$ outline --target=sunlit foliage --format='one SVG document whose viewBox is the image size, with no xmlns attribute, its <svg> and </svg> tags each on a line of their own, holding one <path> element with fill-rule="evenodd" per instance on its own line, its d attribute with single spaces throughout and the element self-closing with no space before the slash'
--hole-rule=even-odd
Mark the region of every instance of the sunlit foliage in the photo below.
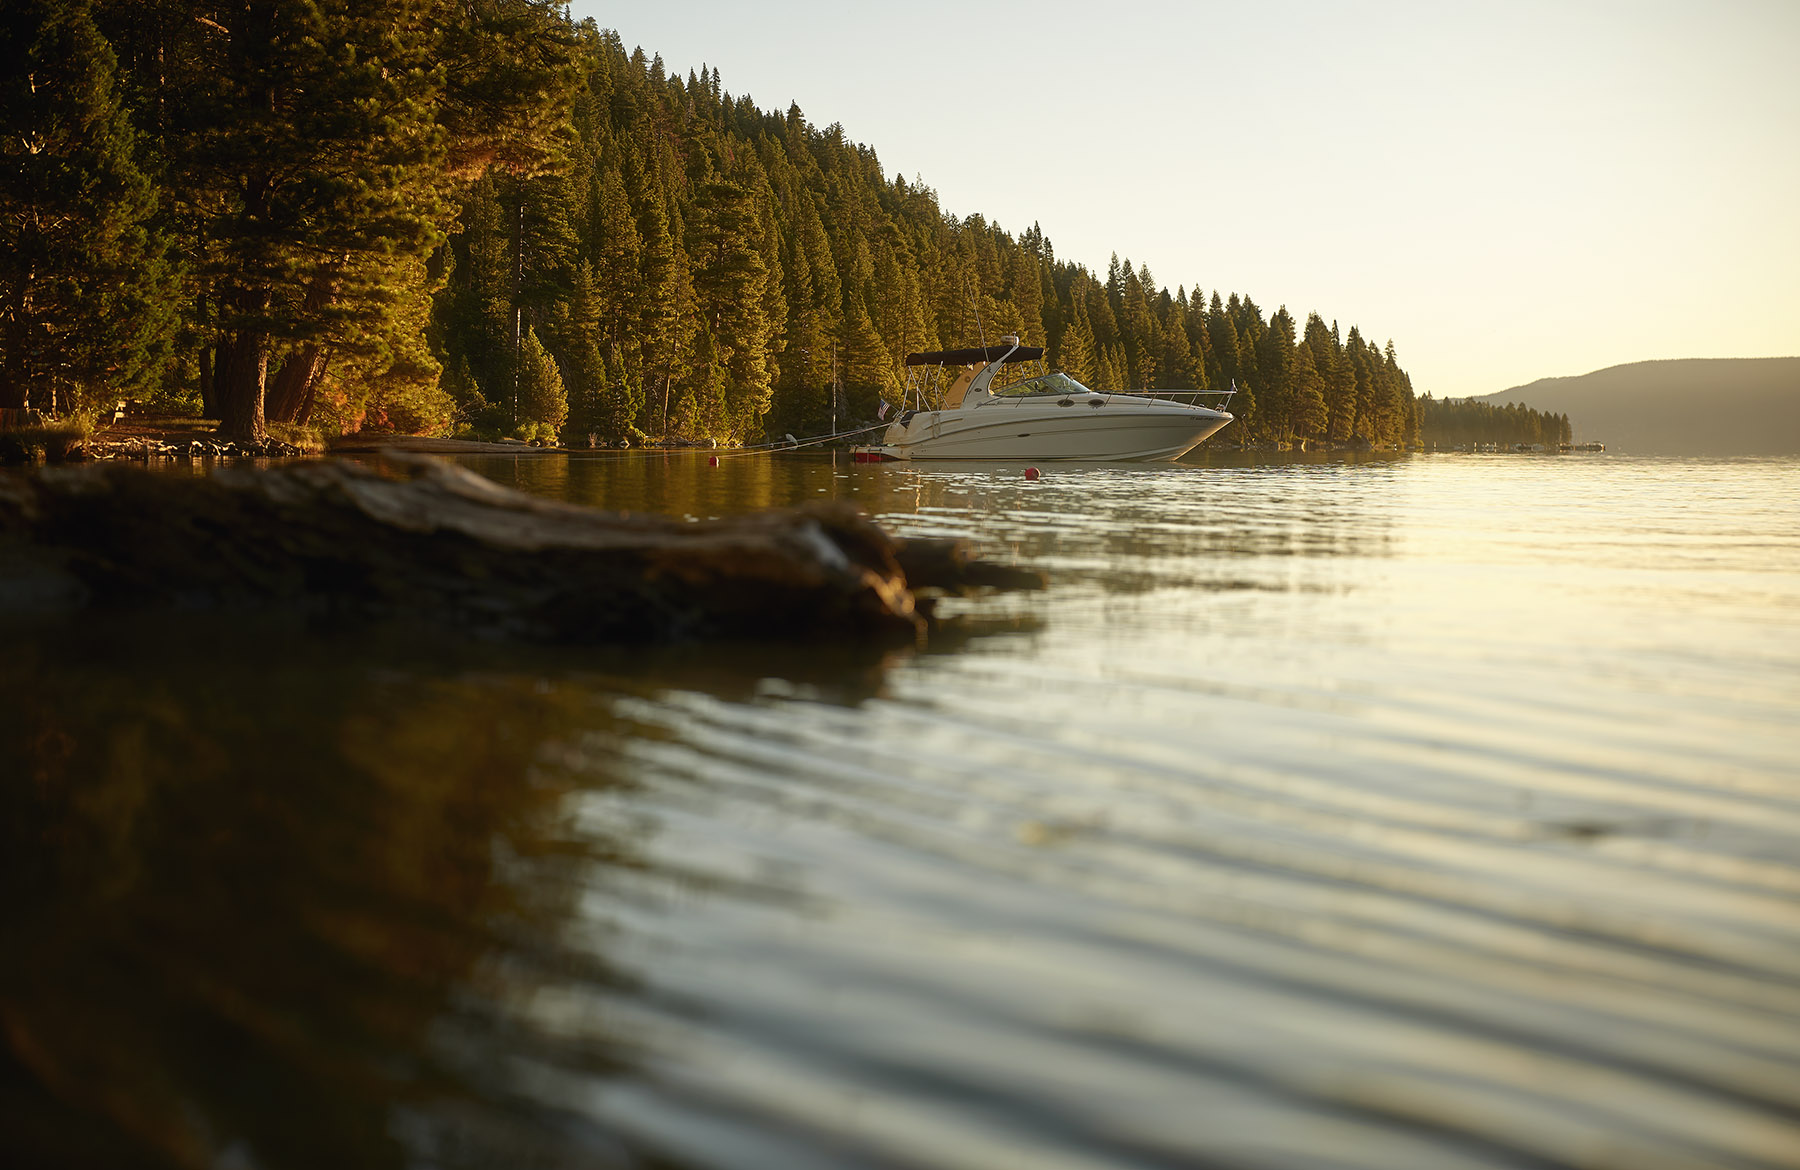
<svg viewBox="0 0 1800 1170">
<path fill-rule="evenodd" d="M 1420 424 L 1412 387 L 1394 352 L 1312 314 L 1303 329 L 1285 306 L 1267 314 L 1247 295 L 1158 283 L 1147 265 L 1113 256 L 1102 273 L 1060 258 L 1038 225 L 1012 232 L 978 215 L 951 216 L 923 180 L 886 175 L 873 148 L 811 123 L 796 105 L 777 113 L 724 90 L 717 68 L 673 75 L 662 62 L 548 0 L 284 0 L 249 5 L 197 0 L 35 0 L 81 34 L 32 51 L 92 115 L 61 137 L 83 156 L 56 186 L 5 188 L 11 235 L 32 244 L 18 212 L 57 208 L 69 224 L 109 225 L 67 261 L 99 273 L 136 272 L 137 285 L 96 281 L 93 306 L 70 305 L 30 336 L 98 339 L 78 364 L 124 391 L 156 382 L 249 441 L 270 422 L 520 435 L 561 427 L 565 441 L 637 442 L 653 436 L 741 441 L 874 419 L 879 401 L 900 402 L 906 353 L 1020 337 L 1096 389 L 1237 389 L 1227 442 L 1412 446 Z M 520 393 L 531 337 L 543 349 L 563 388 L 565 412 L 528 409 Z M 11 83 L 7 122 L 48 123 L 39 100 Z M 8 371 L 37 353 L 16 329 L 5 341 Z M 176 284 L 156 258 L 166 238 L 187 276 Z M 82 167 L 116 176 L 111 188 L 77 181 Z M 97 315 L 94 304 L 127 305 L 135 295 L 145 311 Z M 163 342 L 179 325 L 173 361 Z"/>
</svg>

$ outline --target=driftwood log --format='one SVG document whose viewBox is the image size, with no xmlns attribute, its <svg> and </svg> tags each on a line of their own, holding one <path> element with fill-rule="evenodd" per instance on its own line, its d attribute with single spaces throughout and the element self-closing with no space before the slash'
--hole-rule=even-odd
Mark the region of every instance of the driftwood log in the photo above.
<svg viewBox="0 0 1800 1170">
<path fill-rule="evenodd" d="M 310 615 L 423 622 L 488 636 L 547 643 L 665 642 L 727 637 L 915 636 L 928 627 L 932 599 L 946 593 L 1042 587 L 1037 574 L 976 560 L 962 542 L 898 539 L 847 506 L 769 512 L 695 523 L 653 515 L 610 513 L 518 494 L 459 467 L 421 456 L 395 456 L 380 470 L 342 460 L 222 469 L 207 477 L 182 477 L 112 463 L 0 478 L 0 612 L 115 608 L 286 609 Z"/>
</svg>

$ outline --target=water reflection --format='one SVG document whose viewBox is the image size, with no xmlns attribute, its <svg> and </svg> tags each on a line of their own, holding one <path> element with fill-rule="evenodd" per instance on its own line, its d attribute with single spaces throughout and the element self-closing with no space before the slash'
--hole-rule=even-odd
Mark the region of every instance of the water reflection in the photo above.
<svg viewBox="0 0 1800 1170">
<path fill-rule="evenodd" d="M 1052 464 L 1037 482 L 1024 479 L 1022 463 L 855 464 L 841 454 L 729 454 L 711 468 L 707 452 L 670 452 L 574 456 L 470 456 L 459 462 L 512 488 L 607 509 L 711 517 L 817 500 L 851 501 L 902 535 L 963 536 L 979 541 L 983 554 L 1029 563 L 1052 573 L 1060 585 L 1085 583 L 1124 593 L 1190 587 L 1204 590 L 1332 588 L 1335 584 L 1295 578 L 1289 566 L 1250 566 L 1255 560 L 1389 556 L 1394 543 L 1393 505 L 1381 499 L 1397 468 L 1392 458 L 1320 455 L 1280 460 L 1255 452 L 1217 452 L 1201 465 Z"/>
<path fill-rule="evenodd" d="M 567 799 L 621 783 L 605 758 L 565 759 L 565 745 L 610 723 L 606 689 L 572 681 L 566 664 L 483 660 L 402 641 L 323 641 L 284 631 L 193 625 L 176 630 L 75 628 L 9 636 L 0 667 L 0 802 L 0 887 L 8 892 L 0 945 L 0 1020 L 4 1026 L 0 1129 L 14 1165 L 334 1166 L 610 1164 L 624 1149 L 519 1089 L 523 1063 L 608 1077 L 631 1065 L 630 1048 L 593 1021 L 564 1019 L 549 1029 L 518 1008 L 555 987 L 626 988 L 589 923 L 577 947 L 564 930 L 577 902 L 641 864 L 634 842 L 589 823 L 574 831 Z"/>
<path fill-rule="evenodd" d="M 0 762 L 25 765 L 0 791 L 0 876 L 10 894 L 0 986 L 6 1041 L 0 1132 L 28 1163 L 238 1165 L 1022 1166 L 1767 1168 L 1800 1166 L 1800 738 L 1800 535 L 1790 503 L 1794 467 L 1436 459 L 1056 472 L 1033 486 L 1002 470 L 856 469 L 813 460 L 722 470 L 696 459 L 638 487 L 567 460 L 507 465 L 612 507 L 654 498 L 698 515 L 819 494 L 855 497 L 906 532 L 956 532 L 1052 571 L 1045 594 L 961 603 L 964 641 L 902 656 L 744 646 L 610 657 L 233 631 L 0 631 Z"/>
<path fill-rule="evenodd" d="M 629 1023 L 641 981 L 610 958 L 632 909 L 701 897 L 778 907 L 806 901 L 790 882 L 724 874 L 703 859 L 644 860 L 655 820 L 601 811 L 634 789 L 619 745 L 667 742 L 669 728 L 630 712 L 660 709 L 669 690 L 735 704 L 780 700 L 850 707 L 885 695 L 891 670 L 914 651 L 753 645 L 574 654 L 425 641 L 403 630 L 341 632 L 187 619 L 152 628 L 120 622 L 5 630 L 0 670 L 0 886 L 9 896 L 0 923 L 0 1147 L 15 1164 L 198 1167 L 676 1165 L 579 1107 L 589 1085 L 640 1076 L 640 1042 Z M 948 622 L 932 653 L 1020 627 L 1016 622 Z"/>
</svg>

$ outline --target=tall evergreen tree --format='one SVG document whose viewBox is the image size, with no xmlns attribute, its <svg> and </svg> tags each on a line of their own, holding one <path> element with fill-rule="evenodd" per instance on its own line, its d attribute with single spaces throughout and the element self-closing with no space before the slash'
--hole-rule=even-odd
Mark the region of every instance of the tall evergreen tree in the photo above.
<svg viewBox="0 0 1800 1170">
<path fill-rule="evenodd" d="M 167 362 L 177 297 L 166 241 L 153 227 L 158 195 L 136 162 L 137 141 L 115 83 L 116 57 L 94 23 L 86 0 L 16 0 L 0 23 L 0 408 L 54 407 L 58 389 L 69 407 L 87 406 L 104 395 L 133 394 L 155 383 Z"/>
<path fill-rule="evenodd" d="M 643 244 L 631 208 L 620 168 L 615 164 L 604 165 L 593 190 L 594 252 L 592 258 L 597 319 L 601 342 L 607 353 L 624 355 L 628 345 L 632 348 L 628 358 L 634 367 L 640 363 L 638 336 L 641 325 L 642 301 L 646 292 L 642 263 Z M 671 252 L 664 222 L 662 246 Z M 666 286 L 658 288 L 666 297 Z"/>
<path fill-rule="evenodd" d="M 1326 437 L 1330 419 L 1325 396 L 1326 380 L 1320 375 L 1312 346 L 1303 339 L 1296 345 L 1291 368 L 1290 413 L 1289 425 L 1293 434 L 1303 440 L 1321 439 Z"/>
<path fill-rule="evenodd" d="M 1352 437 L 1371 444 L 1377 439 L 1376 422 L 1376 359 L 1362 337 L 1358 327 L 1351 326 L 1346 345 L 1346 359 L 1351 368 L 1355 402 L 1352 424 Z"/>
<path fill-rule="evenodd" d="M 1099 374 L 1098 361 L 1094 336 L 1083 301 L 1078 299 L 1074 302 L 1073 319 L 1064 333 L 1059 356 L 1059 367 L 1084 384 L 1093 387 Z"/>
<path fill-rule="evenodd" d="M 1377 406 L 1383 444 L 1403 448 L 1413 445 L 1416 439 L 1417 423 L 1412 408 L 1414 398 L 1408 380 L 1398 364 L 1394 342 L 1390 339 L 1386 345 L 1382 361 L 1382 369 Z"/>
<path fill-rule="evenodd" d="M 1152 283 L 1147 265 L 1135 272 L 1127 261 L 1121 265 L 1118 301 L 1120 308 L 1121 349 L 1126 367 L 1124 377 L 1130 388 L 1148 388 L 1158 383 L 1157 357 L 1160 341 L 1157 323 L 1150 309 L 1147 287 Z"/>
<path fill-rule="evenodd" d="M 272 0 L 204 14 L 222 33 L 184 61 L 183 76 L 163 96 L 178 108 L 164 145 L 175 165 L 182 213 L 195 240 L 204 241 L 200 269 L 221 329 L 213 372 L 222 432 L 247 442 L 263 439 L 268 365 L 277 343 L 316 336 L 319 321 L 308 290 L 344 279 L 351 259 L 423 253 L 435 245 L 446 213 L 440 198 L 445 159 L 436 127 L 428 32 L 403 0 L 389 0 L 356 7 L 299 0 Z M 373 289 L 338 286 L 327 295 L 338 316 L 378 317 L 385 307 Z"/>
<path fill-rule="evenodd" d="M 768 274 L 762 258 L 761 226 L 747 190 L 734 183 L 716 179 L 703 183 L 695 201 L 695 216 L 689 231 L 688 247 L 694 258 L 694 292 L 700 320 L 710 341 L 706 370 L 703 384 L 723 399 L 727 415 L 719 419 L 726 434 L 738 433 L 767 407 L 770 392 L 769 343 L 774 329 L 765 312 L 764 287 Z"/>
<path fill-rule="evenodd" d="M 1354 381 L 1337 336 L 1335 326 L 1327 327 L 1319 313 L 1310 313 L 1307 318 L 1304 334 L 1304 341 L 1314 361 L 1327 411 L 1328 422 L 1318 436 L 1340 441 L 1350 439 L 1352 432 L 1355 406 Z"/>
<path fill-rule="evenodd" d="M 1162 318 L 1159 331 L 1161 347 L 1156 366 L 1157 374 L 1155 389 L 1207 389 L 1204 367 L 1194 358 L 1186 325 L 1187 309 L 1185 304 L 1174 298 L 1166 298 L 1162 308 Z"/>
<path fill-rule="evenodd" d="M 568 419 L 569 403 L 564 381 L 556 361 L 540 342 L 534 329 L 527 329 L 523 337 L 519 360 L 517 417 L 520 431 L 531 437 L 553 439 Z"/>
<path fill-rule="evenodd" d="M 1045 341 L 1042 283 L 1037 255 L 1027 246 L 1022 245 L 1011 250 L 1007 274 L 1007 300 L 1012 307 L 1018 323 L 1018 334 L 1025 344 L 1042 345 Z"/>
<path fill-rule="evenodd" d="M 1220 385 L 1228 388 L 1239 381 L 1242 373 L 1240 357 L 1240 342 L 1233 316 L 1221 302 L 1219 293 L 1214 291 L 1207 322 L 1210 347 L 1219 370 L 1214 380 Z"/>
<path fill-rule="evenodd" d="M 592 266 L 584 260 L 577 267 L 566 314 L 560 320 L 556 350 L 561 355 L 557 363 L 564 374 L 571 442 L 578 445 L 586 442 L 589 435 L 615 442 L 626 435 L 625 423 L 608 385 L 604 360 L 599 343 L 600 307 Z"/>
<path fill-rule="evenodd" d="M 1295 321 L 1283 305 L 1270 320 L 1256 347 L 1256 374 L 1254 383 L 1264 415 L 1265 437 L 1276 442 L 1285 442 L 1292 439 L 1296 414 L 1294 375 L 1294 354 L 1296 342 Z M 1255 313 L 1255 308 L 1246 301 L 1246 313 Z"/>
</svg>

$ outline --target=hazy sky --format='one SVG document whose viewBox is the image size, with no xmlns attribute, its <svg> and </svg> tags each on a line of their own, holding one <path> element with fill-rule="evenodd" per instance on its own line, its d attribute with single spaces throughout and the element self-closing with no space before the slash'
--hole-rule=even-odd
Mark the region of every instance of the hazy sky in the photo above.
<svg viewBox="0 0 1800 1170">
<path fill-rule="evenodd" d="M 577 0 L 570 7 L 679 69 L 718 66 L 725 89 L 776 109 L 796 100 L 816 126 L 841 121 L 849 137 L 873 145 L 889 175 L 922 176 L 954 215 L 980 212 L 1013 232 L 1039 222 L 1062 257 L 1103 271 L 1111 252 L 1149 266 L 1159 283 L 1248 293 L 1267 311 L 1285 303 L 1300 321 L 1313 310 L 1382 342 L 1391 337 L 1418 390 L 1453 397 L 1650 358 L 1800 355 L 1800 0 L 1512 0 L 1506 3 L 1308 0 L 1163 3 L 1146 0 L 929 0 L 877 5 L 799 0 L 697 0 L 623 4 Z"/>
</svg>

